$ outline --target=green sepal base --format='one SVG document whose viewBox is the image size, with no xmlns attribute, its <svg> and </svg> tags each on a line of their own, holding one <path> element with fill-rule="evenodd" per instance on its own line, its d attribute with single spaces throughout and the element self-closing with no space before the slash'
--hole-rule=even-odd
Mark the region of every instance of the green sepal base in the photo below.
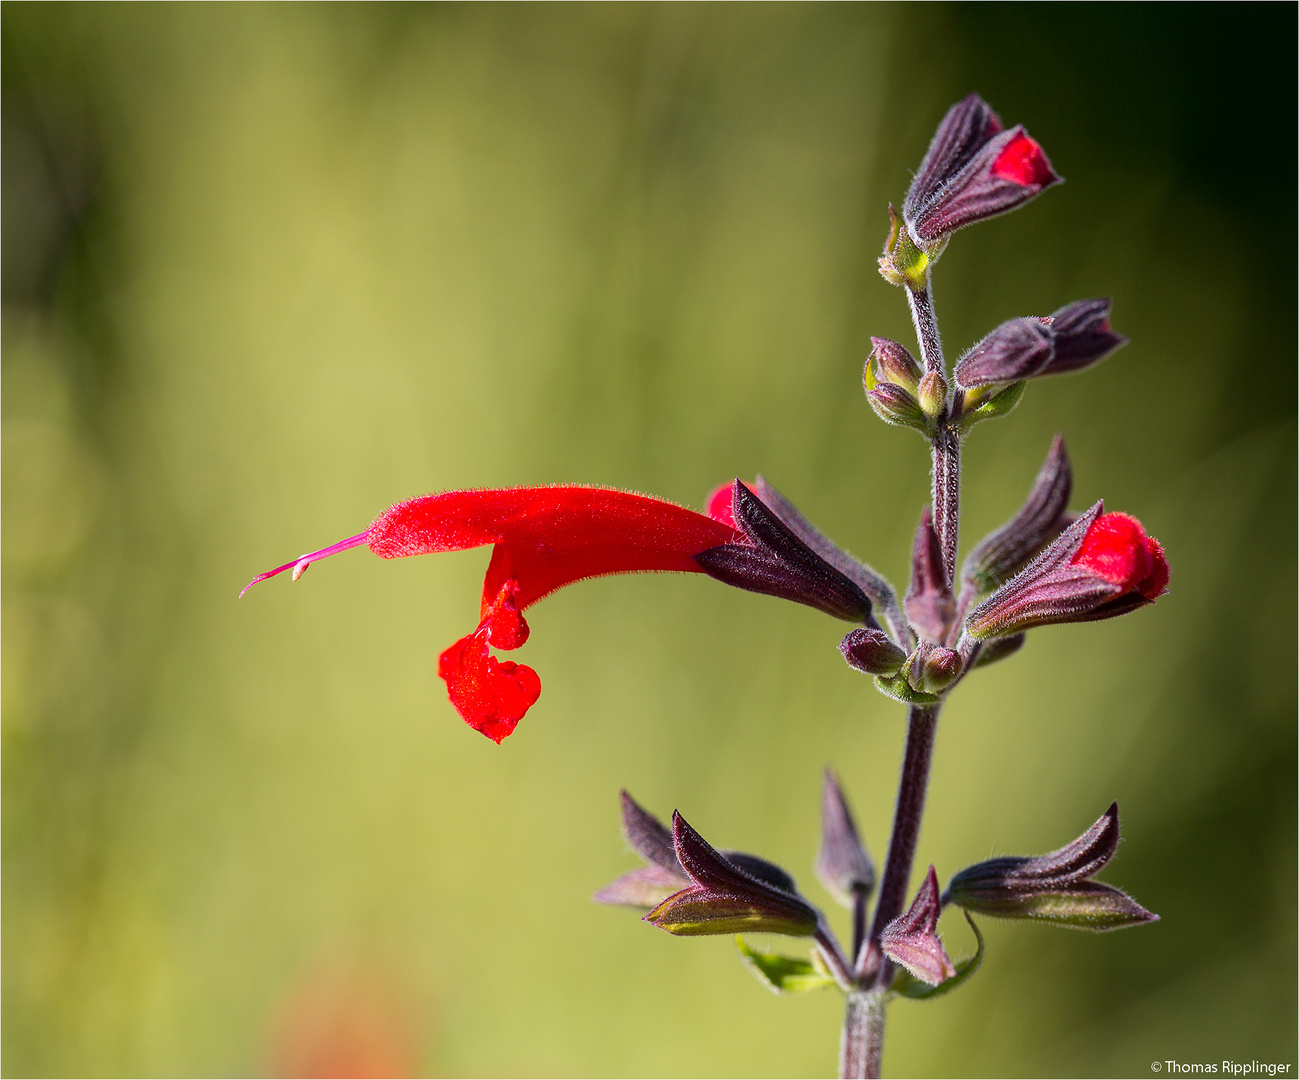
<svg viewBox="0 0 1299 1080">
<path fill-rule="evenodd" d="M 898 702 L 911 705 L 927 705 L 936 704 L 941 700 L 940 696 L 917 690 L 910 685 L 903 674 L 899 674 L 892 676 L 876 676 L 874 680 L 877 688 L 880 692 Z"/>
<path fill-rule="evenodd" d="M 736 943 L 747 967 L 753 972 L 758 981 L 773 993 L 780 994 L 802 993 L 823 987 L 836 985 L 834 978 L 819 965 L 814 962 L 817 957 L 814 948 L 811 961 L 762 951 L 750 947 L 741 936 L 736 936 Z"/>
</svg>

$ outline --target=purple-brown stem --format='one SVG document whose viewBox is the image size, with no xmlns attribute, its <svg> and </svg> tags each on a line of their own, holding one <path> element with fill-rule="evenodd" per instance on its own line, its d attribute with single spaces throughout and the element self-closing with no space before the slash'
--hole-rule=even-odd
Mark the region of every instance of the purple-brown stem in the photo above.
<svg viewBox="0 0 1299 1080">
<path fill-rule="evenodd" d="M 946 378 L 945 362 L 937 323 L 933 308 L 929 284 L 922 289 L 906 289 L 926 373 L 935 372 Z"/>
<path fill-rule="evenodd" d="M 932 504 L 933 524 L 942 550 L 944 571 L 949 588 L 955 581 L 959 529 L 961 452 L 960 435 L 944 417 L 932 442 Z"/>
<path fill-rule="evenodd" d="M 844 1080 L 872 1080 L 880 1075 L 885 1015 L 882 992 L 877 990 L 863 990 L 857 989 L 848 994 L 844 1023 L 841 1038 L 839 1076 Z"/>
<path fill-rule="evenodd" d="M 948 405 L 938 422 L 938 429 L 932 443 L 932 510 L 934 527 L 940 541 L 948 586 L 953 585 L 955 578 L 959 520 L 960 482 L 960 434 L 950 422 L 952 397 L 949 393 Z M 946 380 L 947 374 L 941 339 L 932 300 L 928 278 L 924 288 L 906 290 L 925 371 L 939 374 Z"/>
<path fill-rule="evenodd" d="M 912 705 L 910 709 L 907 741 L 888 853 L 869 939 L 870 943 L 877 943 L 884 928 L 905 910 L 909 880 L 922 820 L 939 707 Z M 893 967 L 887 960 L 881 966 L 875 985 L 882 990 L 886 988 Z"/>
<path fill-rule="evenodd" d="M 879 1076 L 885 1016 L 884 1000 L 895 966 L 881 954 L 878 942 L 883 929 L 905 909 L 910 875 L 922 820 L 939 709 L 939 705 L 910 707 L 907 739 L 892 832 L 876 909 L 869 936 L 857 946 L 853 969 L 857 988 L 850 992 L 841 1037 L 840 1076 L 844 1078 L 875 1078 Z"/>
</svg>

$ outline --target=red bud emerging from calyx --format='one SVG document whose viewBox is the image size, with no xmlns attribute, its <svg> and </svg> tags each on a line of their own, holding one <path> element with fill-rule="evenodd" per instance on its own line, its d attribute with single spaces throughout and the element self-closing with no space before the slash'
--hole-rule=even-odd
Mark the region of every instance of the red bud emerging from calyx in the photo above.
<svg viewBox="0 0 1299 1080">
<path fill-rule="evenodd" d="M 1015 209 L 1060 180 L 1038 143 L 1019 126 L 1003 132 L 1001 121 L 979 96 L 972 94 L 952 108 L 941 123 L 903 203 L 903 217 L 914 244 L 928 250 L 958 228 Z"/>
<path fill-rule="evenodd" d="M 1013 634 L 1033 627 L 1057 623 L 1092 621 L 1118 616 L 1150 603 L 1166 590 L 1170 572 L 1161 545 L 1146 534 L 1139 521 L 1121 513 L 1101 514 L 1102 503 L 1098 502 L 1055 540 L 1030 565 L 971 612 L 965 621 L 965 632 L 978 641 Z"/>
</svg>

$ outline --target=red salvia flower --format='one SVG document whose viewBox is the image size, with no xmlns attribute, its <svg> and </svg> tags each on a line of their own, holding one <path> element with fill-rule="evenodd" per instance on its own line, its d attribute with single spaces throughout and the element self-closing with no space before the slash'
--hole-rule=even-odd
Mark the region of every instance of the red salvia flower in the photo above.
<svg viewBox="0 0 1299 1080">
<path fill-rule="evenodd" d="M 1122 513 L 1101 514 L 1102 504 L 1097 503 L 1064 531 L 1032 563 L 971 612 L 965 623 L 966 632 L 975 639 L 987 639 L 1016 633 L 1040 625 L 1098 620 L 1125 614 L 1154 601 L 1166 591 L 1169 578 L 1168 562 L 1158 541 L 1147 535 L 1138 520 Z"/>
<path fill-rule="evenodd" d="M 493 554 L 484 581 L 478 628 L 443 651 L 439 659 L 439 675 L 446 681 L 451 702 L 470 725 L 498 743 L 508 735 L 539 696 L 540 680 L 532 668 L 492 657 L 489 646 L 508 651 L 523 645 L 530 633 L 522 611 L 558 588 L 584 578 L 634 571 L 705 572 L 692 557 L 708 549 L 745 539 L 732 525 L 666 501 L 612 489 L 578 486 L 447 491 L 396 504 L 377 518 L 366 531 L 258 576 L 247 587 L 291 569 L 295 580 L 315 561 L 363 543 L 383 559 L 494 545 Z"/>
<path fill-rule="evenodd" d="M 867 569 L 820 536 L 783 497 L 762 482 L 757 485 L 776 510 L 738 480 L 713 492 L 705 515 L 659 499 L 606 488 L 567 486 L 443 492 L 393 505 L 364 532 L 256 577 L 248 587 L 291 568 L 295 581 L 312 562 L 363 543 L 384 559 L 494 545 L 484 584 L 477 629 L 442 652 L 438 665 L 453 704 L 471 726 L 499 743 L 539 697 L 540 681 L 532 668 L 492 657 L 489 647 L 510 651 L 524 644 L 530 631 L 522 611 L 558 588 L 584 578 L 635 571 L 700 572 L 738 588 L 803 603 L 831 615 L 873 626 L 871 596 L 887 588 Z"/>
</svg>

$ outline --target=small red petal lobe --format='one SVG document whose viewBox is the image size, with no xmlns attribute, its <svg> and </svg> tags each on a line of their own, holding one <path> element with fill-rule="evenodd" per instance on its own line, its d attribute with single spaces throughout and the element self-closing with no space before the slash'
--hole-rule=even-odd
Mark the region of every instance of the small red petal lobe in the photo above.
<svg viewBox="0 0 1299 1080">
<path fill-rule="evenodd" d="M 733 529 L 737 528 L 734 517 L 733 508 L 734 481 L 719 485 L 709 496 L 706 503 L 706 515 L 710 518 L 723 524 Z"/>
<path fill-rule="evenodd" d="M 1152 537 L 1146 536 L 1147 549 L 1151 562 L 1151 568 L 1147 575 L 1136 584 L 1136 591 L 1146 598 L 1153 601 L 1167 590 L 1170 575 L 1167 561 L 1161 545 Z"/>
<path fill-rule="evenodd" d="M 1025 133 L 1011 140 L 998 156 L 992 167 L 992 175 L 1026 186 L 1044 186 L 1056 178 L 1049 162 L 1038 143 Z"/>
<path fill-rule="evenodd" d="M 1152 599 L 1162 591 L 1168 580 L 1167 563 L 1157 542 L 1147 536 L 1139 521 L 1123 513 L 1107 513 L 1098 517 L 1088 530 L 1072 562 L 1088 569 L 1100 577 L 1128 591 L 1138 591 Z M 1153 588 L 1153 595 L 1146 591 Z"/>
<path fill-rule="evenodd" d="M 484 628 L 450 645 L 439 657 L 438 674 L 446 681 L 450 700 L 468 724 L 498 744 L 515 729 L 518 722 L 539 697 L 541 686 L 534 669 L 508 661 L 502 662 L 489 654 Z"/>
<path fill-rule="evenodd" d="M 496 648 L 511 650 L 521 647 L 529 637 L 530 628 L 520 612 L 517 601 L 519 586 L 517 581 L 510 579 L 502 585 L 491 605 L 483 613 L 483 624 L 486 628 L 489 643 Z"/>
</svg>

